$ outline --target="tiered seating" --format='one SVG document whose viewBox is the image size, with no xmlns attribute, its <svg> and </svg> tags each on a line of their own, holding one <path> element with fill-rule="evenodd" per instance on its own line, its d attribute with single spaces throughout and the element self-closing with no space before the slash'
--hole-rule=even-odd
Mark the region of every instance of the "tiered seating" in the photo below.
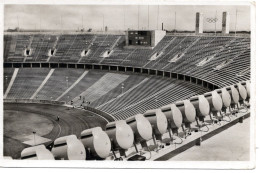
<svg viewBox="0 0 260 173">
<path fill-rule="evenodd" d="M 222 51 L 229 45 L 232 38 L 223 38 L 219 37 L 221 38 L 215 38 L 211 41 L 204 47 L 197 52 L 196 53 L 195 55 L 191 55 L 191 58 L 187 58 L 177 64 L 176 65 L 172 70 L 173 70 L 176 72 L 185 73 L 185 72 L 190 70 L 196 68 L 198 63 L 202 61 L 202 60 L 206 58 L 210 58 L 211 60 L 215 59 L 215 57 L 218 53 Z"/>
<path fill-rule="evenodd" d="M 246 41 L 246 40 L 239 38 L 234 41 L 225 49 L 224 49 L 215 56 L 210 62 L 205 65 L 201 67 L 197 67 L 190 70 L 188 74 L 191 74 L 196 77 L 204 79 L 205 76 L 210 76 L 215 67 L 227 60 L 230 59 L 232 59 L 238 56 L 249 48 L 249 42 Z M 229 65 L 233 65 L 234 68 L 236 68 L 236 65 L 234 64 L 230 64 L 226 66 L 229 67 L 231 66 Z M 244 57 L 250 61 L 250 56 L 246 56 L 248 57 Z M 220 70 L 222 70 L 221 68 Z"/>
<path fill-rule="evenodd" d="M 118 41 L 116 45 L 113 49 L 113 53 L 110 56 L 110 57 L 105 58 L 102 62 L 105 64 L 119 64 L 132 52 L 134 51 L 131 49 L 124 49 L 125 41 L 125 40 L 124 36 L 121 36 L 119 41 Z"/>
<path fill-rule="evenodd" d="M 157 59 L 153 61 L 152 61 L 144 66 L 144 67 L 148 68 L 152 68 L 152 69 L 156 67 L 161 68 L 159 67 L 163 66 L 169 62 L 164 58 L 170 53 L 168 52 L 170 52 L 178 45 L 181 40 L 179 40 L 184 38 L 180 37 L 166 36 L 164 37 L 169 37 L 167 38 L 171 40 L 168 40 L 168 41 L 165 47 L 163 47 L 163 52 L 162 56 L 161 56 Z M 164 64 L 162 65 L 159 64 Z"/>
<path fill-rule="evenodd" d="M 223 87 L 226 86 L 236 83 L 240 82 L 238 81 L 244 81 L 243 76 L 239 77 L 240 76 L 236 76 L 239 72 L 249 67 L 250 67 L 250 59 L 247 57 L 250 57 L 250 50 L 248 49 L 236 57 L 231 60 L 233 60 L 229 65 L 224 67 L 220 70 L 215 70 L 209 75 L 205 77 L 204 78 L 204 79 L 216 84 L 219 86 Z M 249 76 L 250 78 L 250 73 Z"/>
<path fill-rule="evenodd" d="M 162 78 L 154 76 L 153 77 L 138 75 L 129 75 L 113 73 L 107 73 L 100 71 L 89 71 L 85 77 L 81 80 L 65 95 L 59 100 L 69 102 L 73 100 L 73 106 L 80 106 L 83 101 L 83 96 L 85 103 L 82 104 L 87 106 L 89 101 L 91 106 L 109 113 L 120 119 L 126 118 L 138 111 L 143 112 L 148 109 L 157 107 L 162 104 L 166 104 L 188 96 L 200 93 L 201 91 L 205 92 L 205 89 L 200 86 L 195 86 L 187 82 L 182 82 L 175 80 Z M 60 96 L 81 76 L 84 71 L 83 69 L 55 69 L 55 70 L 34 98 L 35 99 L 40 99 L 55 100 Z M 28 99 L 32 96 L 42 83 L 48 74 L 50 69 L 21 68 L 19 71 L 7 98 L 23 98 Z M 10 81 L 14 69 L 10 68 L 11 69 L 6 69 L 4 75 L 10 76 L 6 79 Z M 8 86 L 8 81 L 4 84 Z M 154 102 L 157 98 L 158 102 Z M 82 95 L 81 99 L 78 98 Z M 68 83 L 67 83 L 66 79 L 68 79 Z M 124 87 L 122 92 L 122 86 Z"/>
<path fill-rule="evenodd" d="M 18 35 L 17 41 L 16 48 L 15 52 L 14 57 L 19 57 L 23 56 L 23 52 L 27 47 L 29 43 L 29 40 L 31 36 L 27 35 Z"/>
<path fill-rule="evenodd" d="M 86 102 L 92 102 L 98 99 L 112 90 L 116 87 L 121 83 L 125 81 L 129 76 L 127 75 L 112 73 L 107 73 L 103 76 L 96 82 L 91 86 L 84 91 L 84 89 L 80 95 L 74 98 L 73 101 L 74 105 L 78 106 L 82 104 L 83 100 L 79 100 L 79 96 L 85 97 L 84 98 Z"/>
<path fill-rule="evenodd" d="M 111 49 L 117 41 L 119 37 L 122 37 L 118 35 L 98 35 L 92 44 L 92 46 L 90 48 L 91 51 L 89 55 L 85 58 L 81 60 L 81 62 L 92 63 L 100 63 L 104 58 L 103 59 L 102 54 L 106 51 L 111 50 Z"/>
<path fill-rule="evenodd" d="M 7 94 L 7 98 L 14 99 L 16 98 L 29 99 L 34 93 L 41 84 L 47 75 L 50 69 L 39 69 L 21 68 L 23 69 L 19 69 L 19 71 L 10 90 L 8 96 Z"/>
<path fill-rule="evenodd" d="M 37 61 L 87 63 L 113 64 L 118 65 L 140 67 L 170 71 L 198 78 L 207 81 L 220 87 L 231 85 L 240 81 L 250 79 L 250 38 L 234 37 L 192 36 L 165 36 L 154 49 L 124 49 L 125 37 L 121 35 L 90 35 L 86 34 L 56 35 L 45 35 L 38 34 L 34 35 L 10 35 L 4 37 L 4 61 Z M 143 113 L 149 109 L 154 109 L 189 97 L 207 92 L 208 90 L 198 85 L 188 82 L 153 76 L 131 75 L 120 74 L 94 70 L 86 71 L 82 69 L 55 69 L 54 72 L 36 95 L 35 99 L 49 99 L 63 101 L 69 103 L 73 100 L 73 106 L 87 105 L 108 113 L 118 119 L 125 119 L 138 113 Z M 40 86 L 51 69 L 20 68 L 18 74 L 6 98 L 30 98 Z M 14 69 L 4 69 L 4 92 L 5 92 L 12 77 Z M 32 50 L 31 55 L 25 58 L 23 54 L 24 49 L 29 47 Z M 148 60 L 156 53 L 162 53 L 158 58 L 152 61 Z M 48 51 L 53 48 L 57 50 L 54 56 L 49 56 Z M 112 54 L 108 57 L 102 57 L 103 53 L 113 50 Z M 81 56 L 82 50 L 91 50 L 86 56 Z"/>
<path fill-rule="evenodd" d="M 105 50 L 109 50 L 116 45 L 113 44 L 116 43 L 117 39 L 121 36 L 113 35 L 107 35 L 107 37 L 106 38 L 100 46 L 101 49 L 105 51 Z"/>
<path fill-rule="evenodd" d="M 51 56 L 50 62 L 65 62 L 67 61 L 66 59 L 66 55 L 68 51 L 69 53 L 70 48 L 75 41 L 77 37 L 77 35 L 61 35 L 58 40 L 56 48 L 56 52 L 54 56 Z"/>
<path fill-rule="evenodd" d="M 80 60 L 80 55 L 81 53 L 85 48 L 89 43 L 90 45 L 89 40 L 91 40 L 93 36 L 94 35 L 77 35 L 77 36 L 73 42 L 72 41 L 71 46 L 64 56 L 65 62 L 78 62 L 79 58 Z"/>
<path fill-rule="evenodd" d="M 120 64 L 127 66 L 131 66 L 140 67 L 144 66 L 149 63 L 150 63 L 150 60 L 149 60 L 152 56 L 152 55 L 156 53 L 161 53 L 159 52 L 163 51 L 164 47 L 169 43 L 172 38 L 170 37 L 164 37 L 154 48 L 153 50 L 147 49 L 135 49 L 125 50 L 129 52 L 128 54 L 125 54 L 123 50 L 122 52 L 122 56 L 121 54 L 117 55 L 120 57 L 124 57 L 122 62 Z"/>
<path fill-rule="evenodd" d="M 161 107 L 161 106 L 169 104 L 179 100 L 183 100 L 190 97 L 195 95 L 202 94 L 208 91 L 207 89 L 201 87 L 191 83 L 180 81 L 182 82 L 175 81 L 175 82 L 165 89 L 162 90 L 153 95 L 149 96 L 138 102 L 138 104 L 133 104 L 119 110 L 111 113 L 116 119 L 125 119 L 136 114 L 140 113 L 144 113 L 145 111 Z"/>
<path fill-rule="evenodd" d="M 228 59 L 232 59 L 243 53 L 248 48 L 250 40 L 249 38 L 236 37 L 194 36 L 174 36 L 166 35 L 158 44 L 154 49 L 124 49 L 125 37 L 121 35 L 95 35 L 89 34 L 53 35 L 45 35 L 37 34 L 35 35 L 19 35 L 5 36 L 4 56 L 6 61 L 41 61 L 58 62 L 89 63 L 112 64 L 126 66 L 142 67 L 161 70 L 170 71 L 204 79 L 211 71 L 226 60 Z M 32 55 L 24 59 L 23 53 L 24 49 L 31 45 Z M 54 56 L 48 57 L 48 50 L 55 47 L 58 50 Z M 162 53 L 158 58 L 152 61 L 148 60 L 156 53 Z M 111 50 L 114 52 L 108 57 L 102 57 L 103 53 Z M 81 57 L 81 53 L 84 49 L 90 50 L 87 56 Z M 226 64 L 227 67 L 236 65 L 234 63 Z M 173 59 L 175 61 L 168 62 Z"/>
<path fill-rule="evenodd" d="M 108 36 L 109 35 L 97 35 L 96 38 L 89 49 L 90 49 L 90 54 L 85 58 L 81 60 L 81 62 L 90 63 L 98 63 L 102 58 L 100 56 L 102 51 L 103 50 L 99 48 L 103 45 L 103 44 Z"/>
<path fill-rule="evenodd" d="M 105 72 L 99 71 L 89 71 L 85 77 L 74 87 L 65 95 L 58 100 L 59 101 L 64 101 L 68 102 L 80 95 L 81 93 L 90 87 L 97 81 L 105 74 Z"/>
<path fill-rule="evenodd" d="M 13 74 L 14 70 L 14 68 L 4 68 L 3 71 L 4 69 L 3 78 L 4 88 L 3 92 L 5 93 L 6 90 L 9 84 Z"/>
<path fill-rule="evenodd" d="M 163 55 L 167 53 L 166 49 L 171 45 L 176 38 L 174 37 L 170 37 L 166 36 L 160 41 L 161 42 L 157 44 L 151 52 L 147 60 L 148 60 L 147 63 L 142 67 L 150 68 L 152 64 L 160 59 L 161 59 L 162 56 L 157 58 L 156 60 L 152 61 L 149 60 L 154 54 L 159 54 Z"/>
<path fill-rule="evenodd" d="M 103 50 L 100 55 L 102 55 L 106 52 L 111 52 L 111 54 L 109 54 L 109 56 L 113 54 L 113 52 L 112 52 L 115 47 L 118 46 L 118 43 L 122 36 L 115 36 L 113 35 L 109 36 L 108 34 L 108 37 L 106 39 L 103 43 L 101 47 L 102 50 L 103 48 Z M 99 62 L 99 63 L 103 63 L 103 61 L 108 57 L 103 57 Z"/>
<path fill-rule="evenodd" d="M 15 37 L 9 35 L 5 35 L 4 38 L 4 61 L 7 61 L 7 58 L 13 56 L 14 51 L 13 44 L 14 44 L 13 40 Z M 12 51 L 11 49 L 12 46 Z"/>
<path fill-rule="evenodd" d="M 55 70 L 43 87 L 40 91 L 35 98 L 39 99 L 48 100 L 54 100 L 59 97 L 62 93 L 66 91 L 66 89 L 72 85 L 80 76 L 84 71 L 83 69 L 55 69 Z"/>
<path fill-rule="evenodd" d="M 214 41 L 215 38 L 213 37 L 200 37 L 198 41 L 197 41 L 195 45 L 194 45 L 188 50 L 187 51 L 183 56 L 179 62 L 178 60 L 175 64 L 175 66 L 179 65 L 180 67 L 180 64 L 184 63 L 188 63 L 193 61 L 197 61 L 198 60 L 196 59 L 201 57 L 196 57 L 197 54 L 201 54 L 199 53 L 206 47 L 213 41 Z"/>
<path fill-rule="evenodd" d="M 111 100 L 124 95 L 124 93 L 126 93 L 137 87 L 139 85 L 146 81 L 145 79 L 149 79 L 144 76 L 136 75 L 132 75 L 128 77 L 124 82 L 120 84 L 112 90 L 106 94 L 104 95 L 100 98 L 96 100 L 89 105 L 92 107 L 97 107 L 103 104 L 107 104 L 107 102 L 111 101 Z M 122 88 L 123 85 L 123 90 Z"/>
<path fill-rule="evenodd" d="M 136 49 L 130 54 L 128 54 L 130 55 L 126 57 L 122 63 L 122 64 L 126 66 L 130 66 L 141 67 L 146 64 L 146 63 L 149 58 L 148 58 L 151 52 L 151 50 L 147 49 Z"/>
<path fill-rule="evenodd" d="M 29 44 L 29 40 L 31 36 L 29 35 L 19 35 L 15 36 L 16 38 L 15 42 L 17 43 L 13 44 L 10 45 L 15 46 L 15 51 L 13 52 L 13 56 L 8 55 L 8 61 L 12 61 L 21 62 L 24 60 L 24 53 L 25 47 L 26 49 Z M 13 51 L 13 47 L 9 50 Z"/>
<path fill-rule="evenodd" d="M 184 99 L 191 96 L 204 93 L 209 90 L 196 85 L 186 82 L 182 82 L 175 80 L 167 80 L 154 77 L 148 80 L 129 92 L 127 92 L 119 97 L 113 98 L 109 101 L 100 105 L 95 107 L 114 116 L 118 119 L 124 119 L 137 113 L 142 113 L 149 109 L 153 109 L 163 105 L 165 105 L 181 99 Z M 120 88 L 117 89 L 120 91 Z"/>
<path fill-rule="evenodd" d="M 197 37 L 177 37 L 175 41 L 168 47 L 170 48 L 165 51 L 167 51 L 165 55 L 161 58 L 161 60 L 153 65 L 152 68 L 161 69 L 165 69 L 166 66 L 171 65 L 171 63 L 169 63 L 170 60 L 177 56 L 182 56 L 182 54 L 185 50 L 189 48 L 190 44 L 192 44 L 195 40 L 196 42 Z M 173 65 L 176 63 L 172 63 Z"/>
<path fill-rule="evenodd" d="M 124 94 L 124 96 L 114 100 L 114 101 L 107 105 L 101 106 L 97 108 L 99 109 L 106 112 L 112 113 L 119 110 L 124 108 L 127 106 L 134 104 L 136 104 L 141 100 L 162 90 L 168 87 L 173 82 L 170 80 L 166 80 L 155 77 L 153 77 L 150 79 L 141 85 L 140 85 L 130 92 Z"/>
<path fill-rule="evenodd" d="M 42 62 L 43 60 L 43 62 L 47 61 L 48 57 L 49 57 L 48 55 L 48 51 L 54 47 L 54 45 L 57 40 L 58 36 L 50 35 L 41 35 L 37 43 L 38 43 L 32 60 L 38 62 L 38 61 Z M 37 38 L 38 37 L 34 38 L 37 39 Z M 36 39 L 35 41 L 37 41 Z"/>
<path fill-rule="evenodd" d="M 40 47 L 39 45 L 41 42 L 42 35 L 38 34 L 37 35 L 33 35 L 32 41 L 30 45 L 31 53 L 32 54 L 26 57 L 26 62 L 35 61 L 32 59 L 36 56 L 37 50 L 37 48 Z"/>
</svg>

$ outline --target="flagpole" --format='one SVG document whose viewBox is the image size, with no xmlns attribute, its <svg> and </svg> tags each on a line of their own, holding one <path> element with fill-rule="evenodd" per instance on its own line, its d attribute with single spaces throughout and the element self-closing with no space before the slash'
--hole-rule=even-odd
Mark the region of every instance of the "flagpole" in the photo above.
<svg viewBox="0 0 260 173">
<path fill-rule="evenodd" d="M 124 16 L 123 14 L 124 18 L 124 30 L 126 30 L 125 25 L 125 5 L 124 7 Z"/>
<path fill-rule="evenodd" d="M 138 31 L 139 29 L 139 4 L 138 6 Z"/>
<path fill-rule="evenodd" d="M 159 4 L 157 7 L 157 29 L 158 31 L 158 27 L 159 17 Z"/>
<path fill-rule="evenodd" d="M 149 29 L 149 4 L 148 6 L 148 31 Z"/>
<path fill-rule="evenodd" d="M 175 19 L 174 30 L 176 33 L 176 10 L 175 13 Z"/>
<path fill-rule="evenodd" d="M 216 29 L 217 17 L 217 12 L 216 10 L 215 17 L 215 36 L 216 34 Z"/>
</svg>

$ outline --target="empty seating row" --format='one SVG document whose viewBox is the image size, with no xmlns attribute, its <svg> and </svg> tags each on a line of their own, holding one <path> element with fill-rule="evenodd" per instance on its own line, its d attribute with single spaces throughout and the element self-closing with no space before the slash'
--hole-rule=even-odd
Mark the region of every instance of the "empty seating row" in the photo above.
<svg viewBox="0 0 260 173">
<path fill-rule="evenodd" d="M 232 66 L 231 68 L 235 67 L 238 62 L 237 60 L 232 63 L 229 62 L 250 48 L 250 38 L 244 37 L 226 37 L 204 36 L 173 36 L 167 35 L 152 49 L 140 49 L 135 48 L 131 49 L 125 48 L 125 37 L 121 35 L 77 34 L 52 35 L 44 34 L 37 34 L 33 35 L 5 35 L 4 38 L 5 43 L 4 48 L 4 57 L 5 61 L 28 61 L 43 62 L 41 61 L 72 63 L 90 63 L 115 65 L 130 66 L 148 68 L 169 71 L 203 79 L 210 74 L 211 71 L 217 67 L 219 71 L 222 64 L 227 67 Z M 30 49 L 30 53 L 26 57 L 24 54 L 24 49 Z M 245 58 L 250 59 L 250 54 L 246 54 Z M 53 49 L 53 55 L 50 55 L 50 49 Z"/>
<path fill-rule="evenodd" d="M 19 69 L 18 73 L 9 92 L 7 96 L 7 98 L 14 99 L 18 98 L 25 99 L 30 99 L 31 97 L 41 84 L 47 75 L 49 73 L 50 69 L 39 69 L 32 71 L 32 69 L 28 68 L 21 68 L 23 69 Z"/>
</svg>

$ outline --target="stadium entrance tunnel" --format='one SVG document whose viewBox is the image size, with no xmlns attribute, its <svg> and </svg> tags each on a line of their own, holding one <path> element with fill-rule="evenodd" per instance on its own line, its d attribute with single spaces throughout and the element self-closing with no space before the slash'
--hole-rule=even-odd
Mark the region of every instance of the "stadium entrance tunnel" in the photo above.
<svg viewBox="0 0 260 173">
<path fill-rule="evenodd" d="M 24 56 L 30 56 L 32 54 L 32 50 L 28 48 L 24 50 Z"/>
<path fill-rule="evenodd" d="M 104 52 L 101 56 L 102 57 L 107 58 L 105 57 L 110 57 L 110 56 L 113 52 L 113 50 L 108 50 Z"/>
<path fill-rule="evenodd" d="M 89 48 L 89 50 L 85 50 L 85 48 L 81 53 L 81 57 L 85 57 L 88 56 L 91 51 Z"/>
<path fill-rule="evenodd" d="M 57 50 L 55 49 L 50 49 L 48 53 L 48 56 L 54 56 L 55 55 Z"/>
</svg>

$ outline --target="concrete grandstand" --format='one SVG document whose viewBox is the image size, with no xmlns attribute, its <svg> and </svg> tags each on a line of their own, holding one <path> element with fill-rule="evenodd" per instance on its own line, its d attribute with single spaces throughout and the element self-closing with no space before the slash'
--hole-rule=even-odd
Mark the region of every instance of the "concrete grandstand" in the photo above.
<svg viewBox="0 0 260 173">
<path fill-rule="evenodd" d="M 143 38 L 150 36 L 150 30 L 128 30 L 126 34 L 122 33 L 52 32 L 5 32 L 4 39 L 4 68 L 3 73 L 4 85 L 3 89 L 4 97 L 4 155 L 17 159 L 40 159 L 41 152 L 45 152 L 44 147 L 51 151 L 54 159 L 78 160 L 171 160 L 176 155 L 226 129 L 250 116 L 250 109 L 251 43 L 250 34 L 229 34 L 225 24 L 222 33 L 203 34 L 201 27 L 198 23 L 195 34 L 164 32 L 159 41 L 150 45 Z M 136 39 L 135 45 L 128 46 L 129 42 L 127 35 L 132 33 L 137 34 L 130 39 Z M 142 124 L 150 130 L 152 135 L 142 134 L 140 128 Z M 75 148 L 71 152 L 68 148 Z M 100 141 L 100 145 L 94 142 Z M 104 140 L 100 140 L 101 135 Z"/>
</svg>

